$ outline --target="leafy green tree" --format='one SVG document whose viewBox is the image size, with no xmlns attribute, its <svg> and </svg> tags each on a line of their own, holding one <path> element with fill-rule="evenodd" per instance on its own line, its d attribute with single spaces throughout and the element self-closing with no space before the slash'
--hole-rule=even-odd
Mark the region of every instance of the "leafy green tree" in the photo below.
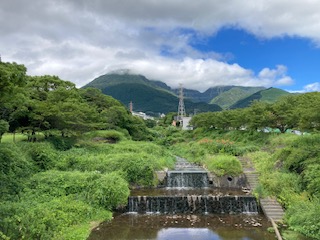
<svg viewBox="0 0 320 240">
<path fill-rule="evenodd" d="M 282 98 L 276 102 L 272 104 L 269 113 L 270 119 L 269 117 L 270 121 L 269 127 L 278 128 L 282 134 L 283 133 L 285 132 L 289 129 L 296 128 L 298 125 L 298 121 L 299 117 L 296 110 L 296 97 L 294 96 L 287 96 Z"/>
<path fill-rule="evenodd" d="M 263 129 L 267 127 L 269 127 L 271 121 L 269 107 L 270 109 L 270 105 L 267 103 L 262 102 L 258 101 L 254 101 L 249 108 L 244 110 L 246 112 L 244 112 L 247 117 L 248 122 L 246 126 L 249 130 L 253 130 L 255 131 L 259 129 Z"/>
<path fill-rule="evenodd" d="M 119 101 L 110 96 L 103 94 L 100 89 L 94 88 L 84 88 L 86 89 L 81 89 L 79 90 L 82 97 L 83 98 L 88 102 L 90 106 L 94 106 L 100 114 L 101 111 L 108 109 L 113 106 L 123 106 Z"/>
<path fill-rule="evenodd" d="M 106 128 L 116 128 L 114 127 L 126 128 L 126 125 L 129 120 L 129 114 L 127 110 L 122 106 L 113 106 L 108 109 L 103 110 L 101 113 L 102 116 L 106 124 Z"/>
<path fill-rule="evenodd" d="M 17 88 L 25 86 L 26 82 L 26 72 L 27 70 L 24 65 L 20 65 L 15 63 L 10 63 L 0 62 L 0 93 L 1 91 L 0 100 L 0 104 L 1 110 L 4 111 L 5 103 L 5 102 L 9 101 L 15 97 L 14 95 L 15 95 Z M 1 113 L 4 114 L 3 112 Z"/>
<path fill-rule="evenodd" d="M 20 127 L 22 115 L 25 115 L 27 110 L 26 106 L 28 92 L 25 88 L 27 82 L 26 69 L 24 65 L 20 65 L 15 63 L 8 63 L 0 62 L 0 119 L 4 120 L 9 123 L 10 131 L 14 132 L 16 128 Z"/>
<path fill-rule="evenodd" d="M 167 113 L 160 121 L 160 124 L 167 126 L 172 124 L 173 121 L 175 116 L 177 116 L 177 113 L 175 112 L 171 112 Z"/>
<path fill-rule="evenodd" d="M 297 101 L 297 105 L 295 109 L 296 113 L 296 115 L 300 117 L 297 118 L 299 122 L 298 123 L 299 129 L 308 131 L 312 131 L 314 130 L 319 131 L 320 129 L 320 110 L 319 112 L 320 104 L 320 93 L 318 92 L 311 92 L 313 93 L 308 93 L 299 95 L 296 97 Z"/>
<path fill-rule="evenodd" d="M 201 113 L 194 116 L 193 117 L 191 121 L 191 124 L 195 126 L 195 127 L 206 128 L 208 129 L 216 126 L 216 121 L 215 121 L 217 116 L 217 112 L 207 112 L 205 113 Z"/>
<path fill-rule="evenodd" d="M 144 140 L 148 140 L 150 137 L 149 133 L 148 133 L 146 125 L 144 121 L 139 117 L 130 115 L 129 117 L 129 121 L 126 124 L 124 128 L 128 130 L 129 134 L 131 135 L 133 140 L 137 140 L 139 141 Z"/>
</svg>

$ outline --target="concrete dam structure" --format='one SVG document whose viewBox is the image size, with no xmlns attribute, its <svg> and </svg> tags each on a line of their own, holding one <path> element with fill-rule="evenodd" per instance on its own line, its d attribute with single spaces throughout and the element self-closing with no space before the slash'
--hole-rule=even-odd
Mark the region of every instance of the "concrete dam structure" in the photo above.
<svg viewBox="0 0 320 240">
<path fill-rule="evenodd" d="M 215 195 L 206 193 L 205 189 L 209 189 L 209 173 L 202 168 L 188 162 L 184 158 L 177 157 L 176 168 L 172 171 L 167 171 L 166 176 L 166 189 L 169 194 L 163 193 L 157 196 L 152 195 L 140 196 L 130 196 L 128 200 L 127 211 L 133 213 L 150 213 L 173 214 L 183 213 L 200 214 L 221 214 L 225 213 L 229 214 L 252 213 L 259 213 L 259 208 L 255 197 L 244 195 L 239 196 L 237 195 L 231 196 L 220 194 Z M 176 189 L 181 194 L 172 194 L 171 189 Z M 192 193 L 192 189 L 198 189 L 197 194 Z M 203 188 L 203 193 L 200 192 Z"/>
</svg>

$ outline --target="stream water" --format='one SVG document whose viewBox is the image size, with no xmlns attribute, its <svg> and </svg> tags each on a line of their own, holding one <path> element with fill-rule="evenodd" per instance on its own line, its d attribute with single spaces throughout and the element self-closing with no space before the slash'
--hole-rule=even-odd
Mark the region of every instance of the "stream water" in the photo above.
<svg viewBox="0 0 320 240">
<path fill-rule="evenodd" d="M 181 158 L 177 158 L 176 170 L 167 172 L 167 188 L 155 189 L 147 189 L 133 190 L 128 200 L 128 204 L 126 208 L 126 213 L 115 215 L 112 221 L 103 223 L 93 230 L 88 239 L 91 240 L 97 240 L 108 239 L 112 240 L 125 239 L 130 240 L 137 239 L 176 240 L 174 239 L 193 240 L 197 239 L 206 240 L 259 240 L 263 239 L 268 240 L 275 239 L 274 234 L 269 233 L 267 230 L 271 225 L 261 213 L 257 203 L 254 197 L 246 195 L 239 190 L 221 189 L 215 189 L 208 187 L 208 180 L 207 171 L 189 163 L 185 160 Z"/>
</svg>

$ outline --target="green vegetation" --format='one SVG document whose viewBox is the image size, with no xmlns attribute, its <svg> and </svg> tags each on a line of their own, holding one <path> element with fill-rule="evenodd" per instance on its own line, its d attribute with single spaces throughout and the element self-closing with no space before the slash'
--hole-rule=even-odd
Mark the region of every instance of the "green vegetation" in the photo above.
<svg viewBox="0 0 320 240">
<path fill-rule="evenodd" d="M 155 122 L 145 122 L 139 118 L 132 116 L 120 102 L 94 88 L 77 89 L 72 83 L 62 80 L 55 76 L 27 76 L 25 66 L 14 63 L 0 63 L 0 156 L 0 239 L 86 239 L 93 224 L 111 219 L 113 210 L 126 204 L 130 188 L 155 186 L 157 182 L 155 171 L 174 167 L 175 155 L 183 156 L 190 161 L 205 167 L 218 176 L 228 175 L 237 176 L 243 171 L 238 158 L 251 159 L 256 169 L 260 174 L 260 184 L 255 190 L 255 196 L 275 196 L 286 210 L 285 222 L 289 229 L 315 239 L 320 239 L 320 174 L 320 134 L 319 92 L 285 96 L 274 103 L 254 102 L 248 108 L 215 112 L 202 113 L 195 116 L 192 121 L 196 129 L 192 131 L 183 131 L 170 125 L 175 113 L 171 112 L 155 126 Z M 298 235 L 284 229 L 284 235 L 288 237 Z M 301 130 L 300 135 L 292 135 L 291 130 Z M 164 87 L 159 81 L 154 89 Z M 144 87 L 151 87 L 150 83 L 145 80 Z M 165 93 L 175 98 L 166 88 Z M 305 130 L 310 133 L 302 134 Z"/>
<path fill-rule="evenodd" d="M 230 105 L 230 109 L 242 108 L 249 107 L 252 102 L 257 101 L 263 102 L 266 103 L 273 103 L 280 99 L 282 97 L 291 95 L 290 93 L 280 89 L 274 88 L 267 88 L 269 89 L 264 89 L 257 92 L 245 98 L 241 99 L 237 102 L 232 105 Z"/>
<path fill-rule="evenodd" d="M 219 105 L 221 108 L 226 109 L 235 104 L 242 99 L 246 98 L 255 93 L 264 89 L 263 87 L 234 87 L 229 90 L 224 92 L 223 92 L 216 97 L 211 100 L 210 103 Z"/>
<path fill-rule="evenodd" d="M 140 75 L 131 74 L 129 70 L 122 70 L 122 71 L 106 74 L 98 77 L 83 88 L 91 87 L 100 89 L 104 93 L 109 95 L 117 99 L 127 106 L 133 100 L 135 110 L 145 112 L 149 114 L 168 113 L 176 110 L 178 101 L 179 89 L 172 89 L 163 82 L 150 80 L 144 76 Z M 254 99 L 265 102 L 272 103 L 279 99 L 282 96 L 291 94 L 281 89 L 273 88 L 266 89 L 262 87 L 222 86 L 216 86 L 208 89 L 202 93 L 198 91 L 189 89 L 184 89 L 185 102 L 187 113 L 214 111 L 218 111 L 222 109 L 248 107 Z"/>
<path fill-rule="evenodd" d="M 98 85 L 95 84 L 95 80 L 87 86 L 98 87 L 102 90 L 103 93 L 111 96 L 117 99 L 127 106 L 132 100 L 133 102 L 134 111 L 142 111 L 152 115 L 157 115 L 160 113 L 166 113 L 176 111 L 179 100 L 178 97 L 171 92 L 160 88 L 151 84 L 147 84 L 134 81 L 132 83 L 129 79 L 127 83 L 126 81 L 127 75 L 120 75 L 125 79 L 116 84 L 114 83 L 109 85 L 107 77 L 106 82 L 106 86 L 102 86 L 100 80 Z M 201 112 L 202 111 L 218 111 L 222 109 L 215 104 L 199 103 L 195 103 L 190 100 L 186 99 L 185 101 L 186 109 L 188 109 L 189 113 L 193 113 L 193 110 L 196 109 Z M 113 75 L 109 76 L 113 78 Z M 114 78 L 118 79 L 119 77 Z"/>
<path fill-rule="evenodd" d="M 239 161 L 236 157 L 224 154 L 219 154 L 219 155 L 209 158 L 205 160 L 205 165 L 208 170 L 218 176 L 222 176 L 229 175 L 236 176 L 242 173 L 242 167 Z"/>
<path fill-rule="evenodd" d="M 0 230 L 4 235 L 13 239 L 84 239 L 88 236 L 90 229 L 90 224 L 95 221 L 99 222 L 111 219 L 111 211 L 118 207 L 126 204 L 129 193 L 129 186 L 152 186 L 158 182 L 153 171 L 173 167 L 175 159 L 169 152 L 162 147 L 149 142 L 135 142 L 128 140 L 124 133 L 113 131 L 88 132 L 74 142 L 73 146 L 67 150 L 60 147 L 56 148 L 50 139 L 35 143 L 25 142 L 0 144 L 0 167 L 1 171 L 0 180 L 1 185 L 0 200 Z M 117 139 L 117 144 L 112 144 L 108 141 L 97 141 L 97 136 L 104 139 Z"/>
<path fill-rule="evenodd" d="M 150 142 L 136 142 L 132 140 L 153 140 L 153 134 L 142 119 L 132 116 L 120 102 L 94 88 L 77 89 L 73 83 L 62 80 L 55 76 L 27 76 L 25 66 L 16 64 L 0 62 L 0 137 L 4 136 L 0 145 L 0 239 L 86 239 L 93 223 L 110 220 L 114 209 L 126 204 L 129 193 L 129 187 L 142 186 L 153 186 L 157 181 L 154 174 L 154 170 L 173 167 L 175 157 L 167 150 Z"/>
<path fill-rule="evenodd" d="M 264 131 L 268 128 L 274 128 L 283 133 L 289 130 L 312 131 L 316 131 L 320 130 L 320 126 L 319 122 L 320 116 L 318 109 L 320 100 L 320 94 L 316 92 L 299 95 L 292 95 L 286 96 L 271 104 L 255 101 L 248 108 L 217 112 L 202 113 L 195 116 L 192 120 L 192 124 L 197 127 L 210 128 L 222 130 L 237 130 L 239 129 L 253 131 Z"/>
</svg>

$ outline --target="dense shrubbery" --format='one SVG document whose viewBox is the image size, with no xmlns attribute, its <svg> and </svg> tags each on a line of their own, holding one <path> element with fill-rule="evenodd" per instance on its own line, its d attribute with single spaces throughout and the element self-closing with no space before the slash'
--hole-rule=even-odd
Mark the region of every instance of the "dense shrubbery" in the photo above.
<svg viewBox="0 0 320 240">
<path fill-rule="evenodd" d="M 2 143 L 0 146 L 0 199 L 9 199 L 18 197 L 19 192 L 23 189 L 25 181 L 29 177 L 35 172 L 35 167 L 33 163 L 27 160 L 26 156 L 23 153 L 17 146 L 10 144 L 6 144 Z"/>
<path fill-rule="evenodd" d="M 236 157 L 228 155 L 227 155 L 220 154 L 215 156 L 207 158 L 204 162 L 208 170 L 214 173 L 218 176 L 223 176 L 228 174 L 229 175 L 236 176 L 242 173 L 242 167 L 239 161 Z"/>
<path fill-rule="evenodd" d="M 47 138 L 44 142 L 9 144 L 0 143 L 0 168 L 1 172 L 0 179 L 1 188 L 0 203 L 0 239 L 23 239 L 86 239 L 90 231 L 89 223 L 93 221 L 100 222 L 111 218 L 111 210 L 126 203 L 129 192 L 128 184 L 148 186 L 155 184 L 154 170 L 173 167 L 175 158 L 168 151 L 153 143 L 128 141 L 129 134 L 113 131 L 102 131 L 86 134 L 81 139 L 68 143 L 70 139 L 58 137 L 54 138 Z M 113 139 L 118 144 L 109 144 L 104 141 L 97 141 L 96 137 L 101 137 L 105 139 Z"/>
<path fill-rule="evenodd" d="M 260 194 L 276 196 L 286 209 L 286 218 L 290 228 L 307 236 L 320 239 L 320 230 L 319 221 L 320 210 L 319 206 L 320 186 L 320 165 L 319 161 L 320 153 L 320 135 L 295 136 L 289 135 L 284 135 L 274 138 L 271 142 L 271 147 L 279 146 L 281 147 L 272 154 L 258 152 L 247 155 L 255 162 L 256 169 L 261 173 L 260 180 L 261 185 L 257 191 Z"/>
<path fill-rule="evenodd" d="M 67 196 L 52 198 L 42 196 L 38 196 L 43 200 L 36 199 L 34 195 L 34 197 L 29 196 L 18 202 L 0 202 L 0 220 L 2 232 L 12 239 L 85 239 L 89 233 L 89 226 L 90 221 L 97 220 L 99 221 L 111 218 L 111 212 L 99 207 L 88 204 L 71 196 Z M 72 232 L 77 225 L 77 231 Z M 66 236 L 70 236 L 70 238 L 66 238 Z"/>
<path fill-rule="evenodd" d="M 48 171 L 36 174 L 30 179 L 25 193 L 24 194 L 28 196 L 32 195 L 33 196 L 38 195 L 42 196 L 57 197 L 68 196 L 72 195 L 76 199 L 80 199 L 86 201 L 91 204 L 102 207 L 106 209 L 111 210 L 120 205 L 125 204 L 129 194 L 129 190 L 127 182 L 120 175 L 115 172 L 108 174 L 103 174 L 95 172 L 61 171 L 50 170 Z"/>
<path fill-rule="evenodd" d="M 24 153 L 27 157 L 31 159 L 33 163 L 38 169 L 39 171 L 43 171 L 51 169 L 55 166 L 58 161 L 58 153 L 59 152 L 54 149 L 53 145 L 48 142 L 36 142 L 32 144 L 24 143 L 20 143 L 21 151 L 22 149 L 22 154 Z"/>
<path fill-rule="evenodd" d="M 115 171 L 122 171 L 125 177 L 129 183 L 137 185 L 151 186 L 155 184 L 155 177 L 153 173 L 156 170 L 160 170 L 165 167 L 173 167 L 174 163 L 174 158 L 170 153 L 159 146 L 152 143 L 136 142 L 125 141 L 115 145 L 95 144 L 95 148 L 90 150 L 90 151 L 82 149 L 72 149 L 63 153 L 61 156 L 61 160 L 57 166 L 59 169 L 63 170 L 70 169 L 84 171 L 98 171 L 103 173 Z"/>
</svg>

